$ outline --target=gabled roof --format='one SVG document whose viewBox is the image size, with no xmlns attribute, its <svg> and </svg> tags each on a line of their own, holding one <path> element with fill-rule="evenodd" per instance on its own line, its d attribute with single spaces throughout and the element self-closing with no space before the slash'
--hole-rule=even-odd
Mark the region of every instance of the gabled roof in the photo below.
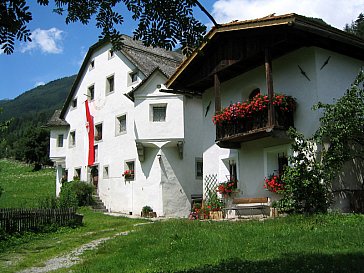
<svg viewBox="0 0 364 273">
<path fill-rule="evenodd" d="M 168 75 L 158 67 L 156 67 L 145 79 L 141 81 L 138 85 L 125 95 L 130 99 L 133 101 L 134 101 L 134 93 L 138 91 L 152 76 L 154 74 L 158 72 L 159 72 L 163 75 L 168 79 Z"/>
<path fill-rule="evenodd" d="M 140 41 L 133 40 L 133 38 L 126 35 L 122 35 L 123 41 L 122 47 L 120 51 L 147 77 L 158 67 L 166 75 L 171 76 L 182 61 L 184 56 L 178 53 L 159 48 L 147 47 L 143 45 Z M 88 51 L 81 66 L 81 67 L 73 84 L 60 114 L 60 118 L 64 118 L 64 116 L 81 80 L 83 73 L 88 67 L 90 59 L 93 53 L 110 42 L 107 40 L 100 40 L 100 41 L 91 46 Z"/>
<path fill-rule="evenodd" d="M 284 15 L 276 16 L 272 15 L 258 19 L 242 21 L 236 21 L 214 27 L 209 31 L 205 37 L 205 42 L 200 45 L 179 67 L 166 83 L 167 87 L 179 90 L 193 91 L 201 94 L 205 88 L 211 87 L 213 83 L 212 76 L 216 73 L 222 74 L 223 80 L 226 80 L 264 63 L 264 47 L 270 47 L 273 56 L 271 57 L 276 58 L 301 47 L 308 46 L 316 46 L 324 48 L 359 59 L 364 60 L 364 41 L 358 37 L 330 26 L 317 20 L 292 13 Z M 206 71 L 201 72 L 202 68 Z"/>
<path fill-rule="evenodd" d="M 55 110 L 54 114 L 52 116 L 48 122 L 47 121 L 46 127 L 68 127 L 69 125 L 65 120 L 60 118 L 60 116 L 61 110 L 59 109 L 60 110 Z"/>
</svg>

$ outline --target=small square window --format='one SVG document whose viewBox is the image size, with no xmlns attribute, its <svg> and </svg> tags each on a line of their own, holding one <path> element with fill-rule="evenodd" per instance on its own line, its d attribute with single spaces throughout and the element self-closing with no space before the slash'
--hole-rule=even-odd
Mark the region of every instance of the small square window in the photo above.
<svg viewBox="0 0 364 273">
<path fill-rule="evenodd" d="M 76 144 L 76 133 L 75 131 L 71 131 L 69 137 L 69 145 L 70 147 L 74 147 Z"/>
<path fill-rule="evenodd" d="M 94 69 L 95 65 L 95 61 L 93 60 L 90 61 L 89 70 L 90 70 Z"/>
<path fill-rule="evenodd" d="M 128 85 L 130 85 L 134 84 L 138 82 L 138 71 L 133 71 L 129 73 L 128 76 Z"/>
<path fill-rule="evenodd" d="M 155 122 L 165 122 L 166 120 L 166 105 L 156 105 L 152 107 L 152 121 Z"/>
<path fill-rule="evenodd" d="M 95 94 L 94 90 L 95 91 L 94 85 L 92 85 L 88 87 L 88 89 L 87 96 L 89 101 L 94 100 Z"/>
<path fill-rule="evenodd" d="M 114 76 L 111 76 L 107 78 L 106 83 L 106 94 L 113 92 L 114 92 Z"/>
<path fill-rule="evenodd" d="M 108 166 L 104 166 L 103 171 L 103 178 L 105 179 L 109 178 L 109 167 Z"/>
<path fill-rule="evenodd" d="M 116 118 L 116 133 L 117 135 L 120 134 L 126 133 L 127 129 L 126 116 L 126 114 L 119 116 Z"/>
<path fill-rule="evenodd" d="M 195 169 L 196 179 L 203 179 L 203 162 L 202 158 L 196 158 L 195 161 Z"/>
<path fill-rule="evenodd" d="M 95 141 L 99 141 L 102 140 L 102 123 L 95 125 Z"/>
<path fill-rule="evenodd" d="M 63 143 L 64 135 L 63 134 L 59 134 L 57 138 L 57 147 L 63 147 Z"/>
<path fill-rule="evenodd" d="M 125 179 L 126 180 L 134 180 L 135 176 L 135 161 L 127 161 L 125 162 L 124 171 L 122 175 Z"/>
<path fill-rule="evenodd" d="M 72 108 L 76 108 L 77 106 L 77 98 L 74 98 L 71 103 Z"/>
</svg>

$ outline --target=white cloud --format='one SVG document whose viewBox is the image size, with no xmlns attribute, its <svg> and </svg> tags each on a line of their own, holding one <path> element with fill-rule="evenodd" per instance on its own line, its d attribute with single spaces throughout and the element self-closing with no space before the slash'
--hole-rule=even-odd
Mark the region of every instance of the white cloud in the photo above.
<svg viewBox="0 0 364 273">
<path fill-rule="evenodd" d="M 47 30 L 43 30 L 38 28 L 32 32 L 31 37 L 32 41 L 22 45 L 21 52 L 23 53 L 29 51 L 40 49 L 43 53 L 58 54 L 63 52 L 62 42 L 63 38 L 63 31 L 56 28 L 51 28 Z"/>
<path fill-rule="evenodd" d="M 212 13 L 218 23 L 225 23 L 234 20 L 242 20 L 253 19 L 266 16 L 275 12 L 278 15 L 290 13 L 295 13 L 310 17 L 322 18 L 327 23 L 339 29 L 343 29 L 346 23 L 350 23 L 358 17 L 359 13 L 363 11 L 364 4 L 364 0 L 303 0 L 299 1 L 293 0 L 218 0 L 214 3 Z"/>
<path fill-rule="evenodd" d="M 45 82 L 41 81 L 39 82 L 35 82 L 37 83 L 33 86 L 36 87 L 40 86 L 45 85 Z"/>
</svg>

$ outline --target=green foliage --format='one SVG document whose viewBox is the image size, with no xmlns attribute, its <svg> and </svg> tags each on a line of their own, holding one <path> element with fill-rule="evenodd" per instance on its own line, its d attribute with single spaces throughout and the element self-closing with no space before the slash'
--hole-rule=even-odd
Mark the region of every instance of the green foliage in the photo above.
<svg viewBox="0 0 364 273">
<path fill-rule="evenodd" d="M 132 15 L 132 19 L 139 22 L 137 28 L 134 32 L 134 37 L 143 41 L 145 45 L 157 46 L 162 48 L 171 49 L 177 45 L 181 44 L 185 53 L 189 53 L 201 42 L 206 31 L 206 26 L 193 17 L 193 8 L 197 6 L 216 26 L 217 24 L 213 18 L 201 4 L 196 0 L 110 0 L 77 1 L 71 0 L 55 0 L 56 9 L 53 11 L 61 15 L 66 14 L 66 23 L 77 22 L 84 24 L 88 24 L 92 18 L 95 18 L 97 28 L 101 29 L 100 39 L 106 38 L 111 40 L 115 50 L 119 50 L 122 44 L 122 39 L 120 33 L 117 29 L 124 22 L 124 16 L 118 12 L 125 6 Z M 0 8 L 2 16 L 0 19 L 0 44 L 6 54 L 11 54 L 14 50 L 14 40 L 30 41 L 31 39 L 28 23 L 32 20 L 32 15 L 29 8 L 26 4 L 27 0 L 6 0 L 0 3 Z M 49 0 L 36 0 L 39 5 L 49 5 Z"/>
<path fill-rule="evenodd" d="M 361 38 L 364 38 L 364 14 L 362 13 L 360 13 L 355 21 L 350 24 L 346 24 L 344 30 L 345 31 L 353 34 L 356 35 Z"/>
<path fill-rule="evenodd" d="M 142 213 L 148 213 L 153 211 L 153 209 L 149 206 L 145 205 L 147 206 L 144 206 L 142 209 Z"/>
<path fill-rule="evenodd" d="M 290 128 L 289 133 L 290 138 L 294 139 L 294 143 L 292 145 L 293 154 L 290 158 L 290 165 L 285 168 L 284 173 L 281 179 L 285 185 L 285 190 L 281 191 L 283 198 L 277 202 L 278 207 L 280 210 L 297 213 L 311 213 L 326 212 L 330 204 L 329 191 L 330 180 L 327 180 L 325 174 L 322 170 L 322 165 L 316 156 L 317 146 L 313 140 L 306 140 L 303 135 L 298 133 L 295 129 Z"/>
<path fill-rule="evenodd" d="M 0 132 L 0 158 L 14 158 L 18 160 L 32 162 L 31 158 L 38 158 L 41 164 L 46 164 L 49 162 L 48 157 L 49 140 L 42 138 L 42 145 L 37 145 L 37 151 L 28 150 L 27 156 L 24 152 L 28 149 L 24 146 L 30 144 L 28 138 L 29 134 L 33 139 L 40 136 L 45 129 L 43 127 L 48 121 L 56 109 L 60 109 L 76 76 L 72 76 L 53 81 L 45 85 L 37 87 L 24 93 L 13 100 L 4 100 L 0 101 L 0 105 L 4 110 L 0 116 L 0 124 L 7 123 L 7 129 Z M 49 137 L 44 135 L 44 137 Z"/>
<path fill-rule="evenodd" d="M 91 205 L 93 204 L 93 200 L 92 196 L 94 189 L 92 185 L 87 183 L 83 181 L 73 181 L 69 182 L 64 182 L 61 189 L 59 202 L 60 200 L 60 207 L 71 207 L 86 206 Z"/>
<path fill-rule="evenodd" d="M 319 103 L 314 109 L 324 109 L 323 115 L 320 119 L 321 125 L 315 135 L 315 140 L 319 143 L 329 143 L 328 149 L 323 151 L 322 157 L 323 171 L 332 179 L 336 177 L 341 170 L 344 163 L 351 159 L 364 158 L 364 90 L 363 86 L 364 78 L 364 72 L 360 71 L 355 81 L 342 97 L 333 104 L 325 104 Z"/>
</svg>

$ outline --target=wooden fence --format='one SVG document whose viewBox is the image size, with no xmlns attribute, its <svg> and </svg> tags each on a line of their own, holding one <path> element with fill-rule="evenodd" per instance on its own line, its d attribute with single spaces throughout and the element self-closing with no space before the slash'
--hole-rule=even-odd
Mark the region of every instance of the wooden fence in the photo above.
<svg viewBox="0 0 364 273">
<path fill-rule="evenodd" d="M 43 227 L 47 225 L 55 224 L 59 226 L 66 226 L 72 223 L 82 223 L 82 215 L 76 214 L 76 208 L 46 209 L 22 209 L 0 208 L 0 231 L 1 229 L 8 233 L 21 232 L 30 230 L 34 230 Z"/>
</svg>

